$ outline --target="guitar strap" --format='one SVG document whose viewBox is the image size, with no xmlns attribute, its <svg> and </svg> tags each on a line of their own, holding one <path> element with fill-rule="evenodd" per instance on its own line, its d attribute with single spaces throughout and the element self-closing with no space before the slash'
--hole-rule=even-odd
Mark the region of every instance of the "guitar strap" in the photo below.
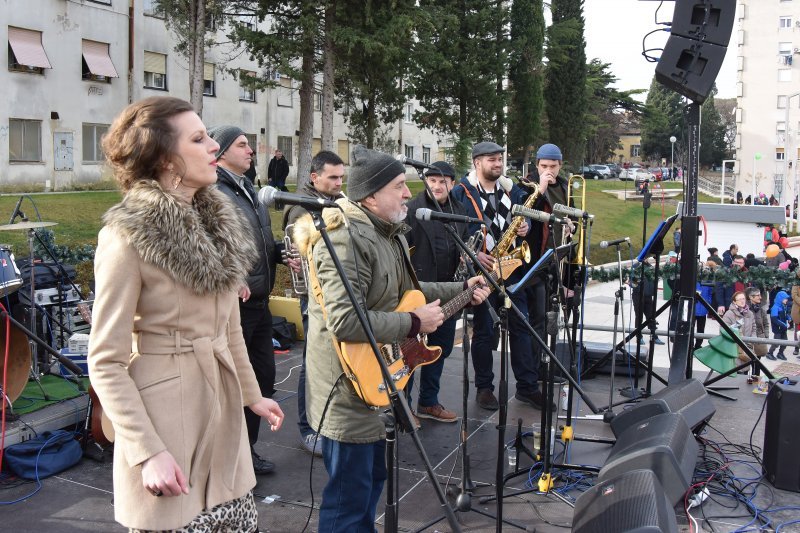
<svg viewBox="0 0 800 533">
<path fill-rule="evenodd" d="M 327 322 L 327 312 L 324 303 L 324 299 L 320 283 L 319 282 L 313 258 L 313 251 L 310 246 L 307 255 L 307 260 L 309 272 L 310 293 L 321 308 L 323 319 Z M 345 375 L 351 382 L 357 394 L 363 401 L 364 397 L 361 386 L 352 367 L 350 360 L 342 351 L 339 342 L 332 333 L 330 333 L 333 345 L 335 349 L 343 369 Z M 308 339 L 306 336 L 306 343 Z"/>
</svg>

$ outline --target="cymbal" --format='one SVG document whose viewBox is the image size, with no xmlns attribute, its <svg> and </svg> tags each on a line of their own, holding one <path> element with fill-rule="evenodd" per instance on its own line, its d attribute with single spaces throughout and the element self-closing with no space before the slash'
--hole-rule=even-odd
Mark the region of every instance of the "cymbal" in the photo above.
<svg viewBox="0 0 800 533">
<path fill-rule="evenodd" d="M 24 230 L 33 229 L 57 225 L 59 223 L 53 222 L 32 222 L 29 221 L 25 222 L 21 222 L 13 224 L 0 225 L 0 231 L 17 230 Z"/>
</svg>

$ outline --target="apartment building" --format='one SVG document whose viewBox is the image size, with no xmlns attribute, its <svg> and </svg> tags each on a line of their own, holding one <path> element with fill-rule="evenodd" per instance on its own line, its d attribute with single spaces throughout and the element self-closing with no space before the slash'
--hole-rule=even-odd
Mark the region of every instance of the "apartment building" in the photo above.
<svg viewBox="0 0 800 533">
<path fill-rule="evenodd" d="M 186 59 L 175 51 L 175 40 L 151 0 L 5 0 L 0 16 L 0 34 L 5 32 L 8 44 L 8 68 L 0 71 L 0 81 L 7 96 L 0 105 L 0 185 L 39 184 L 53 191 L 75 184 L 109 178 L 99 141 L 115 117 L 128 103 L 154 95 L 169 95 L 189 99 L 189 71 Z M 227 44 L 207 49 L 204 71 L 203 121 L 209 126 L 234 123 L 246 132 L 257 155 L 257 172 L 264 177 L 274 149 L 282 150 L 290 163 L 290 179 L 296 177 L 300 106 L 297 81 L 257 64 Z M 387 130 L 396 151 L 416 159 L 432 161 L 441 157 L 441 138 L 431 131 L 418 128 L 412 119 L 415 102 L 409 102 L 403 118 Z M 348 163 L 351 145 L 343 116 L 337 114 L 333 122 L 337 153 Z M 255 91 L 240 83 L 239 73 L 271 76 L 278 87 Z M 321 131 L 321 94 L 314 97 L 313 152 L 319 151 Z M 224 28 L 217 28 L 221 42 L 225 42 Z M 257 24 L 257 20 L 241 19 L 240 23 Z"/>
<path fill-rule="evenodd" d="M 737 6 L 737 17 L 740 27 L 738 35 L 733 38 L 728 53 L 737 52 L 737 97 L 736 120 L 737 124 L 736 151 L 738 178 L 735 186 L 745 197 L 755 191 L 778 197 L 782 204 L 789 204 L 798 191 L 798 164 L 800 160 L 800 38 L 800 0 L 741 0 Z"/>
</svg>

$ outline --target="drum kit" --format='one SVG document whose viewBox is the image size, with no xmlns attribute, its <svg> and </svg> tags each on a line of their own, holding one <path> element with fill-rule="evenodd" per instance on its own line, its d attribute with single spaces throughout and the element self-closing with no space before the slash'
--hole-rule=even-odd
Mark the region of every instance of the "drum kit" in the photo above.
<svg viewBox="0 0 800 533">
<path fill-rule="evenodd" d="M 10 403 L 15 401 L 22 393 L 30 376 L 38 379 L 38 371 L 36 358 L 32 358 L 31 344 L 25 331 L 12 323 L 7 328 L 0 326 L 0 350 L 4 350 L 7 342 L 6 336 L 8 333 L 8 357 L 7 366 L 0 365 L 0 392 L 4 381 L 6 385 L 5 395 Z M 17 267 L 10 247 L 6 245 L 0 245 L 0 298 L 3 298 L 19 290 L 23 283 L 20 271 Z M 56 225 L 56 222 L 41 222 L 21 221 L 23 222 L 0 225 L 0 231 L 15 231 L 24 230 L 28 231 L 28 238 L 30 257 L 33 258 L 33 248 L 34 230 Z M 30 281 L 31 301 L 33 301 L 34 281 L 33 277 L 34 269 L 32 268 Z M 31 306 L 31 324 L 35 324 L 35 306 Z"/>
</svg>

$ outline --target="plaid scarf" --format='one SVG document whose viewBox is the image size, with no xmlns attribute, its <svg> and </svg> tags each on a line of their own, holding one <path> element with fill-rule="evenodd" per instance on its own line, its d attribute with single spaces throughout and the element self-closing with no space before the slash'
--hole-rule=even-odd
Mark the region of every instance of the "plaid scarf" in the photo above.
<svg viewBox="0 0 800 533">
<path fill-rule="evenodd" d="M 501 187 L 496 186 L 494 193 L 489 193 L 484 190 L 482 186 L 478 182 L 477 187 L 480 196 L 481 204 L 481 208 L 484 220 L 488 225 L 485 244 L 486 250 L 488 252 L 494 249 L 496 243 L 501 239 L 505 229 L 511 221 L 511 207 L 512 205 L 510 197 Z"/>
</svg>

